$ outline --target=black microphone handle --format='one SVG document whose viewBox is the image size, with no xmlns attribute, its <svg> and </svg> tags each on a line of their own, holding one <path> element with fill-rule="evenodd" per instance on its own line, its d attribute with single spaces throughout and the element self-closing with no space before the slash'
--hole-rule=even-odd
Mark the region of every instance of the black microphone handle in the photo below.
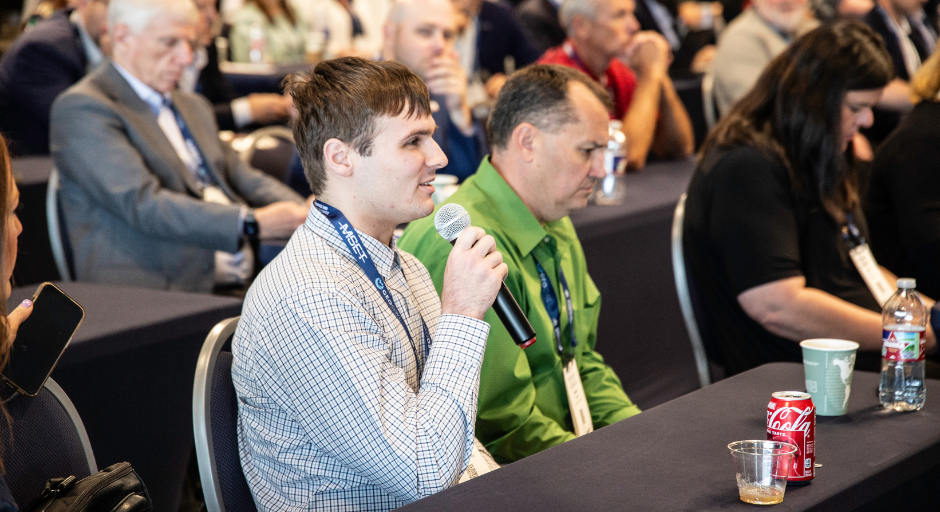
<svg viewBox="0 0 940 512">
<path fill-rule="evenodd" d="M 511 293 L 502 282 L 500 289 L 493 307 L 497 315 L 517 345 L 524 349 L 535 342 L 536 333 L 532 327 Z"/>
<path fill-rule="evenodd" d="M 505 285 L 505 283 L 501 283 L 500 290 L 492 307 L 503 324 L 511 336 L 514 342 L 523 349 L 535 343 L 536 339 L 536 334 L 534 330 L 511 293 Z M 454 245 L 456 241 L 456 237 L 449 242 Z"/>
</svg>

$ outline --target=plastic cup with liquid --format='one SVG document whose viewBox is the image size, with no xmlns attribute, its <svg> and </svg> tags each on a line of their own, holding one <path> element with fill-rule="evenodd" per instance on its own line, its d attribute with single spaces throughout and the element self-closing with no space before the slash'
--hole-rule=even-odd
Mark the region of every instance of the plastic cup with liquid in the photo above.
<svg viewBox="0 0 940 512">
<path fill-rule="evenodd" d="M 775 441 L 745 440 L 728 444 L 734 462 L 737 484 L 741 501 L 753 504 L 766 505 L 779 503 L 783 501 L 790 467 L 797 447 L 791 444 Z"/>
</svg>

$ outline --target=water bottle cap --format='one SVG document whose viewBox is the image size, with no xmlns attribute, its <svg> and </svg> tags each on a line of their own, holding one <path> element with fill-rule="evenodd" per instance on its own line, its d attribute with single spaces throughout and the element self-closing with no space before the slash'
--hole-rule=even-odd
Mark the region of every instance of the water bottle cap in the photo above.
<svg viewBox="0 0 940 512">
<path fill-rule="evenodd" d="M 897 283 L 897 287 L 900 289 L 912 289 L 916 288 L 916 280 L 913 278 L 898 278 Z"/>
</svg>

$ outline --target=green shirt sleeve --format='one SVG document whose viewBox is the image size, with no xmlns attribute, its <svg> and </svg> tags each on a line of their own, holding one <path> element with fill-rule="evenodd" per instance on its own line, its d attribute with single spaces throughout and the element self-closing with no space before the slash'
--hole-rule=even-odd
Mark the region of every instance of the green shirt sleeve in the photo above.
<svg viewBox="0 0 940 512">
<path fill-rule="evenodd" d="M 592 348 L 586 348 L 578 360 L 580 373 L 586 397 L 590 408 L 593 424 L 595 429 L 612 424 L 640 413 L 639 407 L 632 403 L 624 391 L 620 380 L 613 370 L 605 364 L 601 355 L 593 349 L 594 342 L 590 344 Z"/>
</svg>

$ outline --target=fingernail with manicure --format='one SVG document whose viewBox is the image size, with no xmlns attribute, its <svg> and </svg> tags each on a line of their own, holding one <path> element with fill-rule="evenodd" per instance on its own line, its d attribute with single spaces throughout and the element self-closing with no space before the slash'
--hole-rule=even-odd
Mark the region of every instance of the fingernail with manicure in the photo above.
<svg viewBox="0 0 940 512">
<path fill-rule="evenodd" d="M 30 308 L 33 306 L 33 302 L 29 299 L 26 299 L 22 301 L 21 306 L 25 308 Z"/>
</svg>

